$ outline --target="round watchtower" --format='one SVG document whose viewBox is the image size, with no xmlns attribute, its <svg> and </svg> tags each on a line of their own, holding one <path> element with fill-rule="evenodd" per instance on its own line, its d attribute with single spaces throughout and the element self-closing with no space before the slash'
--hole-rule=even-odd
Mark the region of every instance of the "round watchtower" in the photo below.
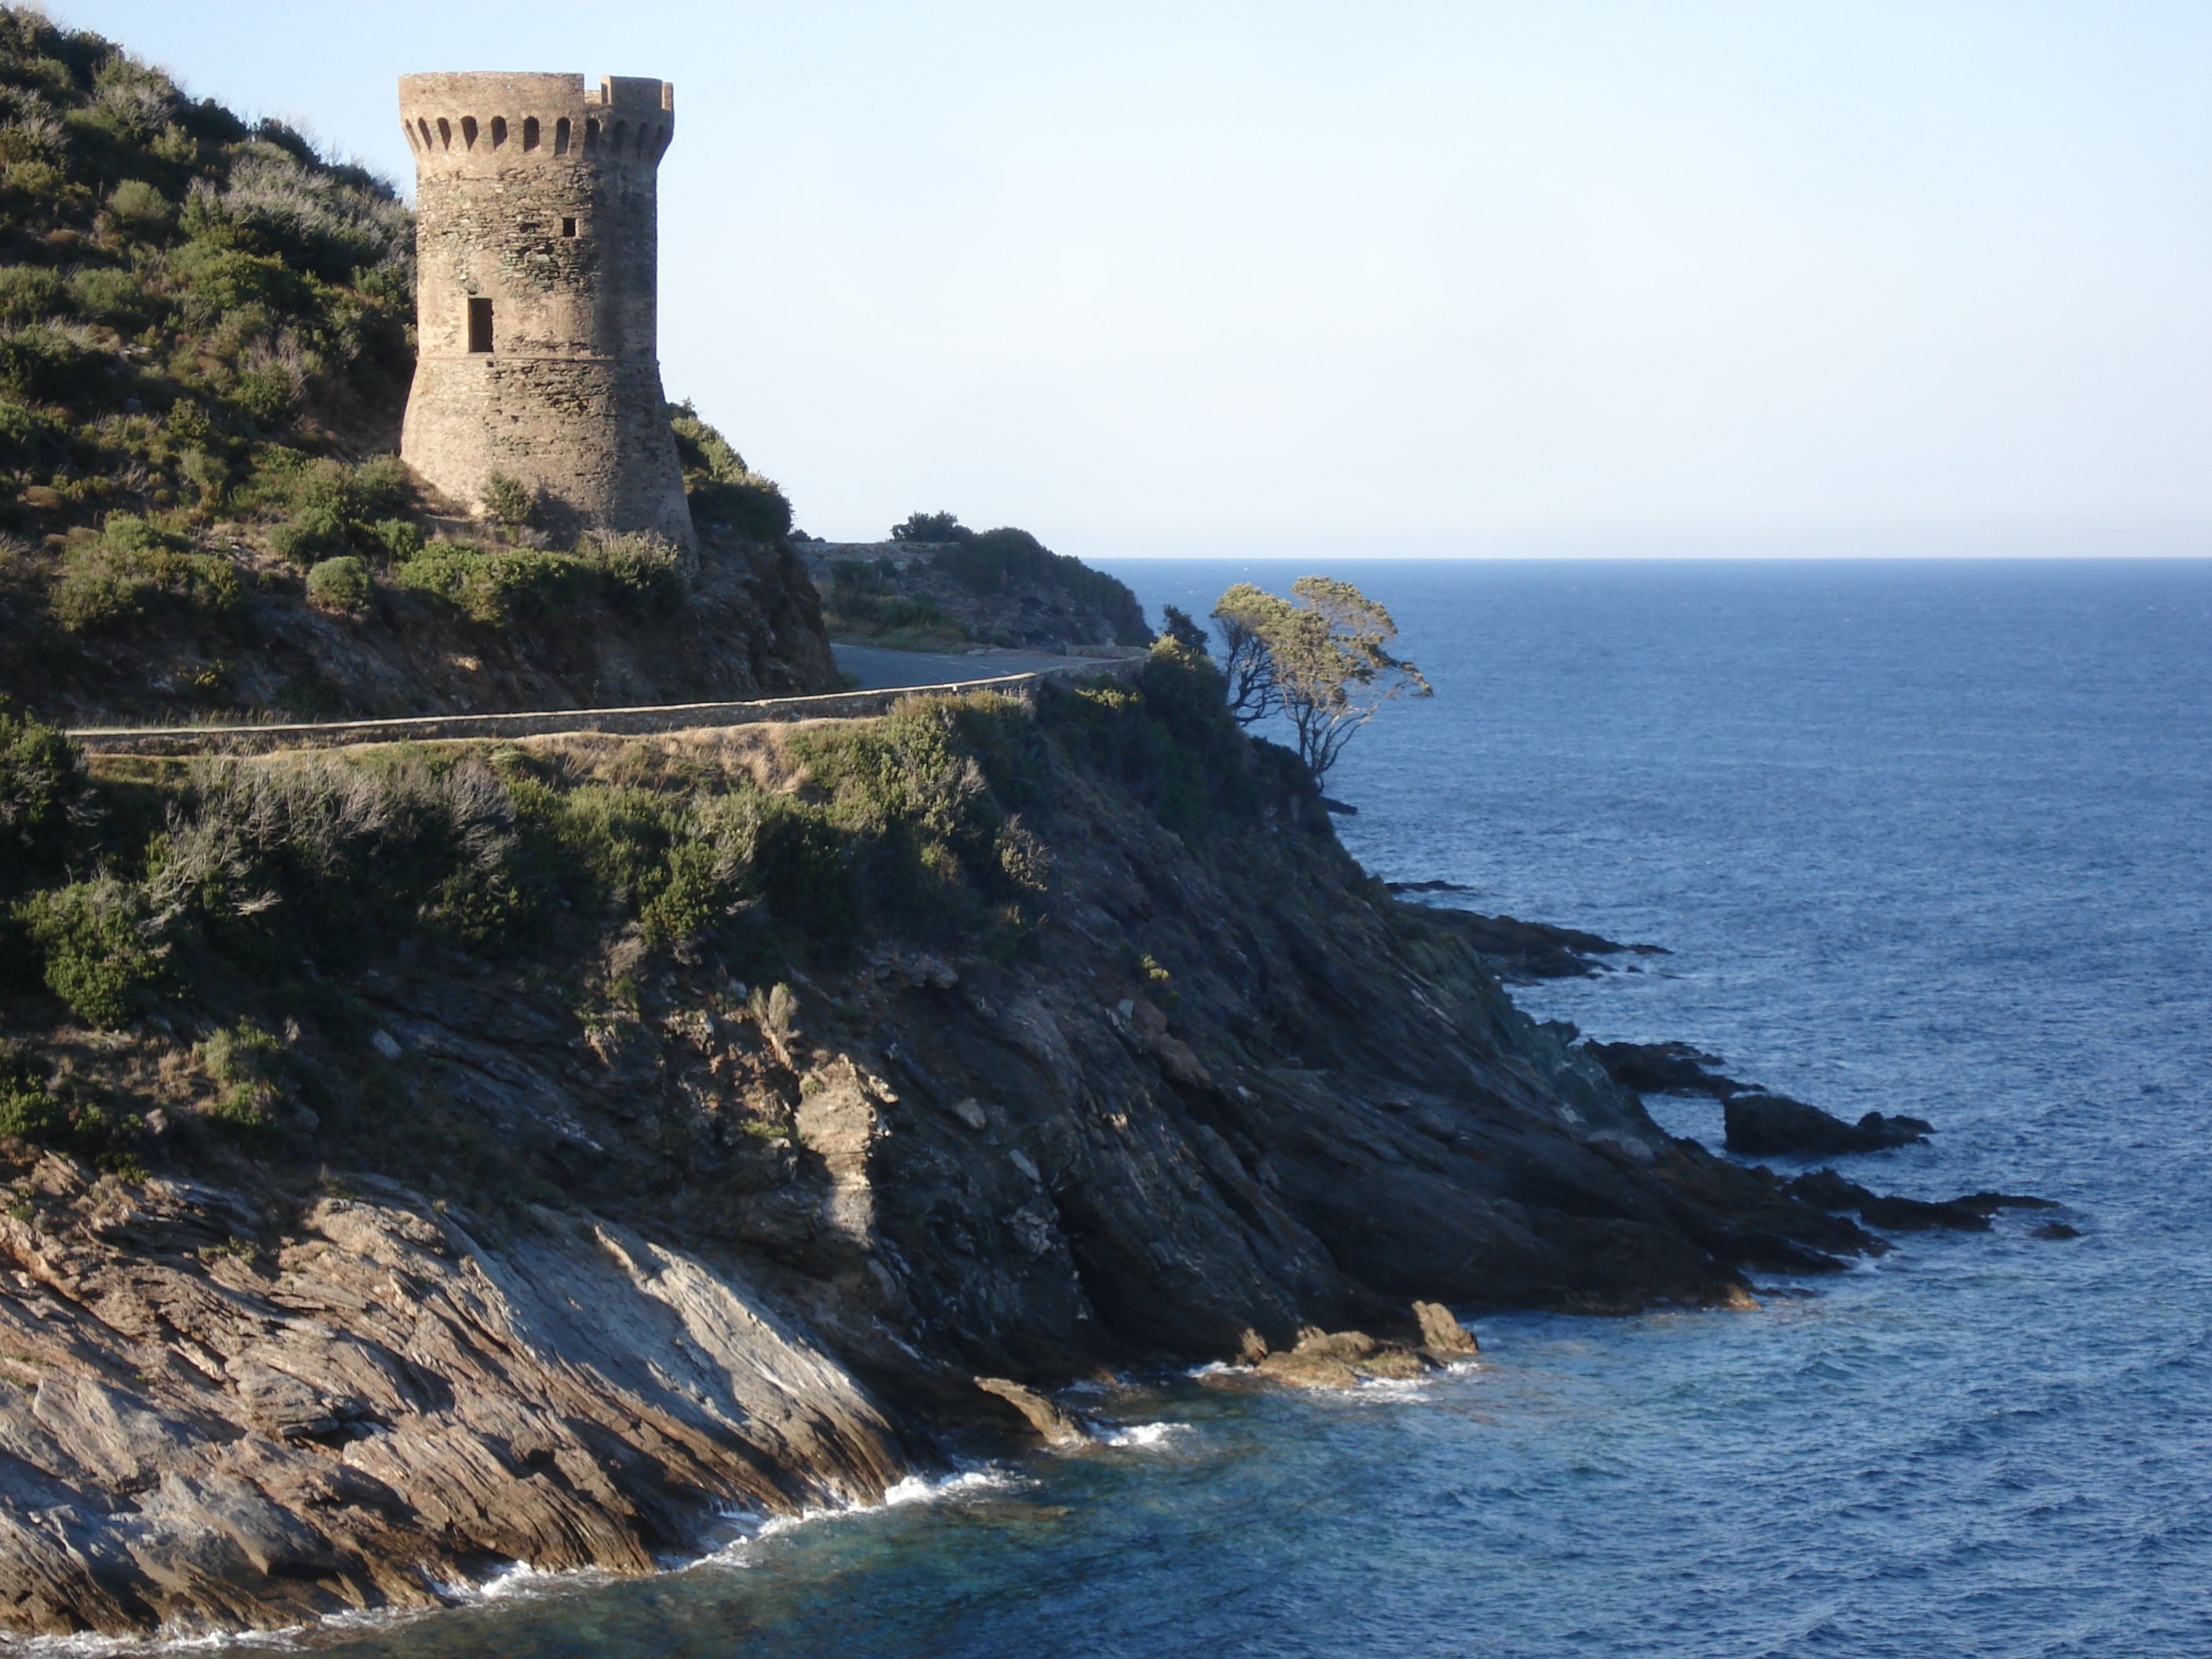
<svg viewBox="0 0 2212 1659">
<path fill-rule="evenodd" d="M 657 167 L 673 135 L 672 85 L 650 78 L 605 77 L 592 90 L 579 74 L 447 73 L 401 76 L 400 113 L 417 166 L 417 365 L 403 431 L 403 458 L 440 491 L 476 505 L 490 474 L 506 474 L 540 489 L 548 530 L 563 537 L 584 531 L 653 531 L 689 550 L 695 540 L 665 409 L 657 358 Z"/>
</svg>

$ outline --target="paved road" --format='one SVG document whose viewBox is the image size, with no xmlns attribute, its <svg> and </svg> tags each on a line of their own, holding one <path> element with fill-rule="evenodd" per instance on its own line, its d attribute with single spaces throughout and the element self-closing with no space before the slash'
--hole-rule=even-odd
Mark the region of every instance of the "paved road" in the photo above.
<svg viewBox="0 0 2212 1659">
<path fill-rule="evenodd" d="M 1094 659 L 1004 651 L 983 654 L 935 653 L 842 644 L 831 647 L 838 669 L 858 678 L 858 689 L 865 690 L 948 684 L 1048 670 L 1095 666 L 1103 672 L 1107 664 Z"/>
</svg>

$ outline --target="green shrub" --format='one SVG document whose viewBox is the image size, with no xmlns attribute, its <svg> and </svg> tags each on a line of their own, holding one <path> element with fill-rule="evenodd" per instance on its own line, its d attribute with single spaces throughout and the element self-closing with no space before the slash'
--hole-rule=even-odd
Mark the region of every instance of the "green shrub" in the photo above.
<svg viewBox="0 0 2212 1659">
<path fill-rule="evenodd" d="M 57 730 L 0 708 L 0 894 L 30 876 L 56 865 L 67 847 L 72 811 L 82 799 L 84 784 L 82 753 Z"/>
<path fill-rule="evenodd" d="M 100 542 L 73 545 L 66 554 L 63 573 L 49 596 L 49 611 L 64 631 L 82 634 L 124 631 L 161 614 L 185 614 L 206 623 L 224 623 L 236 616 L 243 599 L 243 586 L 236 568 L 228 558 L 194 552 L 188 538 L 155 529 L 133 516 L 113 514 Z"/>
<path fill-rule="evenodd" d="M 272 551 L 302 568 L 351 553 L 368 557 L 403 560 L 422 550 L 421 533 L 410 521 L 392 515 L 416 505 L 416 490 L 411 476 L 396 457 L 384 456 L 352 466 L 328 459 L 309 463 L 286 452 L 282 457 L 273 453 L 264 459 L 258 483 L 261 497 L 289 512 L 289 518 L 267 532 Z"/>
<path fill-rule="evenodd" d="M 306 308 L 312 292 L 306 280 L 278 258 L 221 246 L 197 238 L 171 255 L 171 267 L 200 301 L 216 312 L 234 312 L 257 306 L 276 312 L 294 312 Z"/>
<path fill-rule="evenodd" d="M 105 324 L 123 333 L 135 333 L 145 328 L 152 314 L 141 279 L 130 271 L 113 269 L 93 268 L 78 271 L 69 279 L 68 290 L 72 309 L 85 320 Z"/>
<path fill-rule="evenodd" d="M 233 405 L 260 425 L 274 427 L 281 423 L 293 412 L 296 401 L 296 391 L 289 377 L 270 370 L 251 370 L 239 375 L 229 398 Z"/>
<path fill-rule="evenodd" d="M 41 412 L 15 401 L 0 399 L 0 466 L 29 468 L 58 441 L 58 434 L 51 421 Z"/>
<path fill-rule="evenodd" d="M 752 469 L 724 435 L 700 417 L 690 402 L 670 407 L 670 422 L 695 524 L 721 526 L 750 540 L 771 540 L 789 533 L 793 521 L 791 506 L 778 484 Z"/>
<path fill-rule="evenodd" d="M 968 539 L 975 533 L 962 525 L 956 515 L 951 512 L 918 513 L 890 528 L 890 538 L 895 541 L 908 541 L 921 543 L 949 543 Z"/>
<path fill-rule="evenodd" d="M 33 893 L 17 903 L 15 916 L 42 957 L 44 984 L 87 1024 L 103 1028 L 116 1027 L 149 1004 L 164 983 L 167 945 L 156 937 L 143 888 L 106 877 Z"/>
<path fill-rule="evenodd" d="M 307 508 L 289 521 L 273 527 L 267 535 L 270 550 L 289 562 L 306 568 L 341 555 L 349 545 L 346 520 L 331 509 L 319 507 Z"/>
<path fill-rule="evenodd" d="M 1202 836 L 1218 823 L 1248 821 L 1282 785 L 1267 786 L 1255 773 L 1255 752 L 1270 746 L 1245 744 L 1224 699 L 1220 672 L 1210 660 L 1170 639 L 1157 642 L 1137 682 L 1103 678 L 1067 687 L 1048 687 L 1038 704 L 1038 721 L 1043 732 L 1067 758 L 1115 777 L 1139 797 L 1167 828 L 1186 836 Z"/>
<path fill-rule="evenodd" d="M 640 616 L 668 616 L 682 606 L 688 589 L 680 568 L 678 549 L 650 532 L 588 538 L 577 545 L 576 553 L 597 572 L 600 595 L 616 607 Z"/>
<path fill-rule="evenodd" d="M 27 402 L 59 403 L 82 391 L 100 355 L 88 350 L 69 334 L 50 325 L 33 325 L 0 333 L 0 391 Z"/>
<path fill-rule="evenodd" d="M 14 1136 L 37 1145 L 48 1145 L 66 1135 L 70 1124 L 64 1103 L 49 1091 L 42 1072 L 25 1048 L 15 1043 L 0 1044 L 0 1137 Z"/>
<path fill-rule="evenodd" d="M 155 185 L 136 179 L 123 180 L 110 195 L 107 209 L 111 219 L 129 235 L 142 240 L 155 240 L 166 234 L 174 219 L 173 205 Z"/>
<path fill-rule="evenodd" d="M 789 533 L 794 518 L 790 502 L 775 481 L 756 475 L 741 480 L 702 482 L 689 486 L 687 495 L 694 521 L 700 526 L 720 526 L 749 540 L 769 541 Z"/>
<path fill-rule="evenodd" d="M 425 544 L 421 529 L 411 522 L 404 519 L 390 518 L 378 520 L 368 527 L 369 537 L 390 562 L 404 562 L 422 551 Z"/>
<path fill-rule="evenodd" d="M 399 586 L 433 595 L 452 605 L 477 623 L 499 627 L 520 617 L 553 614 L 595 594 L 597 574 L 590 563 L 568 555 L 520 550 L 482 550 L 452 543 L 437 542 L 393 570 L 392 578 Z"/>
<path fill-rule="evenodd" d="M 289 1056 L 283 1043 L 273 1034 L 248 1018 L 215 1030 L 195 1051 L 201 1065 L 218 1088 L 211 1115 L 219 1129 L 234 1139 L 252 1139 L 270 1127 L 269 1109 L 275 1098 L 277 1071 Z"/>
<path fill-rule="evenodd" d="M 58 273 L 40 267 L 16 264 L 0 266 L 0 320 L 11 324 L 33 323 L 59 314 L 65 307 L 66 289 Z"/>
<path fill-rule="evenodd" d="M 116 1119 L 91 1103 L 71 1099 L 49 1080 L 46 1069 L 24 1045 L 0 1042 L 0 1137 L 13 1136 L 37 1146 L 89 1158 L 99 1166 L 131 1179 L 144 1179 L 148 1172 L 143 1160 L 126 1149 L 143 1133 L 143 1121 L 132 1115 Z"/>
<path fill-rule="evenodd" d="M 507 530 L 518 530 L 535 523 L 539 516 L 540 505 L 537 490 L 532 486 L 506 474 L 495 471 L 486 476 L 481 494 L 481 504 L 485 516 Z"/>
<path fill-rule="evenodd" d="M 342 556 L 317 562 L 308 572 L 306 586 L 308 601 L 322 610 L 356 612 L 366 607 L 370 596 L 370 583 L 365 562 L 354 556 Z"/>
</svg>

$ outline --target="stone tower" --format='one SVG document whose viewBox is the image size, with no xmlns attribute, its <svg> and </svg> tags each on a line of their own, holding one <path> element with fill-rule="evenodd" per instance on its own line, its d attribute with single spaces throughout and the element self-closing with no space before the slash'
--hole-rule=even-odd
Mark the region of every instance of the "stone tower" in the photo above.
<svg viewBox="0 0 2212 1659">
<path fill-rule="evenodd" d="M 689 552 L 695 540 L 665 405 L 657 357 L 657 167 L 673 135 L 672 85 L 658 80 L 609 76 L 588 91 L 580 75 L 450 73 L 403 76 L 399 82 L 400 115 L 417 162 L 418 362 L 404 425 L 402 457 L 434 488 L 474 507 L 493 472 L 538 487 L 548 530 L 564 539 L 585 530 L 656 532 Z"/>
</svg>

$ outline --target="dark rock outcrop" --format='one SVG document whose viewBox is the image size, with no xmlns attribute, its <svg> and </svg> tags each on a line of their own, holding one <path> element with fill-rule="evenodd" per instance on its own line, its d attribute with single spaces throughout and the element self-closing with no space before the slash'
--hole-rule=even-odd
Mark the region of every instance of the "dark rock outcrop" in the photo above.
<svg viewBox="0 0 2212 1659">
<path fill-rule="evenodd" d="M 1828 1157 L 1887 1150 L 1923 1140 L 1934 1128 L 1920 1119 L 1869 1111 L 1855 1125 L 1790 1097 L 1760 1092 L 1738 1092 L 1723 1098 L 1725 1145 L 1729 1151 L 1753 1156 Z"/>
<path fill-rule="evenodd" d="M 2063 1207 L 2052 1200 L 2023 1195 L 1978 1193 L 1947 1201 L 1931 1202 L 1877 1194 L 1845 1178 L 1832 1169 L 1821 1169 L 1795 1178 L 1784 1189 L 1790 1196 L 1830 1211 L 1855 1211 L 1870 1225 L 1897 1231 L 1920 1231 L 1936 1227 L 1964 1231 L 1990 1231 L 1990 1216 L 2000 1209 L 2050 1210 Z M 2072 1237 L 2075 1231 L 2061 1223 L 2051 1223 L 2030 1234 L 2037 1237 Z M 2049 1227 L 2064 1228 L 2062 1232 L 2051 1232 Z"/>
<path fill-rule="evenodd" d="M 1717 1099 L 1752 1091 L 1747 1085 L 1709 1068 L 1721 1065 L 1721 1058 L 1680 1042 L 1602 1042 L 1591 1040 L 1583 1045 L 1617 1084 L 1639 1093 L 1707 1095 Z"/>
<path fill-rule="evenodd" d="M 1430 909 L 1438 926 L 1455 933 L 1498 977 L 1509 983 L 1526 983 L 1548 978 L 1590 976 L 1611 969 L 1601 957 L 1625 954 L 1644 956 L 1668 954 L 1662 947 L 1648 945 L 1624 945 L 1584 931 L 1506 916 L 1489 916 L 1441 904 Z M 1449 884 L 1389 884 L 1393 892 L 1424 892 L 1447 889 Z"/>
</svg>

